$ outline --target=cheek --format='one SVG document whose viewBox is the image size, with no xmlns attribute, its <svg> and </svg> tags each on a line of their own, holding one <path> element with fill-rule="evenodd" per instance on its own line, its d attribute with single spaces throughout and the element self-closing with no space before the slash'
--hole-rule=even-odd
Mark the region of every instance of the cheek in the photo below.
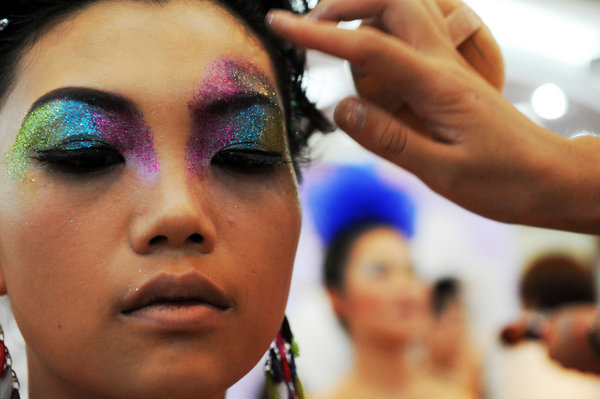
<svg viewBox="0 0 600 399">
<path fill-rule="evenodd" d="M 373 328 L 387 330 L 412 330 L 421 332 L 427 326 L 428 310 L 426 292 L 422 289 L 420 284 L 404 284 L 400 286 L 383 282 L 368 282 L 363 281 L 353 284 L 349 282 L 347 289 L 347 305 L 348 323 L 362 328 L 369 326 Z"/>
<path fill-rule="evenodd" d="M 0 226 L 0 263 L 15 316 L 24 334 L 71 323 L 78 324 L 85 323 L 87 316 L 99 302 L 98 298 L 107 278 L 102 278 L 110 269 L 111 257 L 116 252 L 115 243 L 120 236 L 114 227 L 114 221 L 124 209 L 117 198 L 107 201 L 94 202 L 93 198 L 98 197 L 98 192 L 82 190 L 76 194 L 62 186 L 38 184 L 12 191 L 13 196 L 9 199 L 10 190 L 3 196 Z M 73 313 L 79 316 L 69 318 Z"/>
<path fill-rule="evenodd" d="M 363 282 L 356 284 L 349 282 L 346 288 L 346 307 L 347 321 L 349 325 L 353 325 L 362 326 L 376 324 L 383 318 L 385 318 L 386 310 L 388 305 L 385 297 L 375 284 L 366 284 Z"/>
<path fill-rule="evenodd" d="M 244 336 L 243 345 L 238 350 L 246 355 L 235 354 L 236 358 L 260 358 L 276 334 L 282 322 L 288 295 L 300 228 L 300 213 L 295 184 L 289 183 L 284 190 L 262 190 L 251 195 L 238 195 L 230 196 L 221 209 L 223 225 L 218 229 L 223 232 L 222 239 L 224 247 L 216 249 L 227 253 L 230 258 L 231 269 L 229 273 L 229 279 L 237 293 L 240 316 L 239 325 L 235 332 L 238 341 L 240 336 Z"/>
</svg>

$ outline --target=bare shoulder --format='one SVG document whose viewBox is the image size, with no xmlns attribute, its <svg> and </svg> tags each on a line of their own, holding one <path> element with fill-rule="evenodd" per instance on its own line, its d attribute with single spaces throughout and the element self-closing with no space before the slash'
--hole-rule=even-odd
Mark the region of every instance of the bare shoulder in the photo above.
<svg viewBox="0 0 600 399">
<path fill-rule="evenodd" d="M 350 388 L 347 384 L 342 384 L 327 391 L 319 393 L 315 395 L 311 395 L 307 396 L 307 399 L 351 399 L 357 397 L 355 390 Z"/>
<path fill-rule="evenodd" d="M 475 395 L 462 387 L 437 378 L 424 378 L 414 382 L 411 391 L 416 394 L 419 394 L 414 397 L 432 397 L 448 399 L 475 399 Z"/>
</svg>

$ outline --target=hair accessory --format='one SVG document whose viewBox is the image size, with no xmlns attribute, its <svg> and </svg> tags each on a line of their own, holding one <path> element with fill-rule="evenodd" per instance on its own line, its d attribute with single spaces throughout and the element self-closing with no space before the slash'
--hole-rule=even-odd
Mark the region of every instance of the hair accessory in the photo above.
<svg viewBox="0 0 600 399">
<path fill-rule="evenodd" d="M 308 203 L 316 229 L 323 242 L 328 245 L 345 231 L 363 225 L 378 224 L 392 226 L 410 238 L 414 235 L 415 216 L 416 212 L 413 200 L 404 189 L 385 180 L 370 166 L 343 165 L 334 169 L 332 173 L 308 187 Z"/>
<path fill-rule="evenodd" d="M 4 30 L 8 25 L 9 24 L 9 20 L 5 18 L 0 20 L 0 32 Z"/>
<path fill-rule="evenodd" d="M 269 349 L 265 366 L 267 398 L 272 399 L 304 399 L 304 395 L 303 388 L 297 373 L 295 361 L 295 357 L 299 356 L 299 351 L 297 343 L 295 341 L 288 322 L 287 317 L 285 317 L 280 330 L 276 338 Z"/>
<path fill-rule="evenodd" d="M 12 360 L 4 342 L 4 333 L 0 325 L 0 364 L 2 368 L 0 372 L 0 399 L 19 399 L 19 383 L 12 367 Z"/>
</svg>

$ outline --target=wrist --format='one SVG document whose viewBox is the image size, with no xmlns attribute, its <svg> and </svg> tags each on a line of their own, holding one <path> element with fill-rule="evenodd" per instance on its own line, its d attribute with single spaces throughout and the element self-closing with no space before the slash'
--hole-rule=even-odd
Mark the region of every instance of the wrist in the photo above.
<svg viewBox="0 0 600 399">
<path fill-rule="evenodd" d="M 535 186 L 533 203 L 529 213 L 534 219 L 530 224 L 539 226 L 594 234 L 600 232 L 600 155 L 600 138 L 586 137 L 574 140 L 569 140 L 555 134 L 548 132 L 545 142 L 536 153 L 534 159 L 535 165 L 531 168 L 537 171 L 540 180 Z"/>
</svg>

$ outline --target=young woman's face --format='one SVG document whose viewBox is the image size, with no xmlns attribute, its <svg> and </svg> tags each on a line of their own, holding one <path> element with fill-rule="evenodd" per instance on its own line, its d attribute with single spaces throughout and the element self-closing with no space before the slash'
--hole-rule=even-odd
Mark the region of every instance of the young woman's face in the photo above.
<svg viewBox="0 0 600 399">
<path fill-rule="evenodd" d="M 342 292 L 335 295 L 334 306 L 346 324 L 349 331 L 355 341 L 367 340 L 384 344 L 389 343 L 393 344 L 407 341 L 422 334 L 427 326 L 427 314 L 428 310 L 427 287 L 413 274 L 407 239 L 403 235 L 389 228 L 376 228 L 365 233 L 357 239 L 349 253 L 345 279 Z"/>
<path fill-rule="evenodd" d="M 209 1 L 172 1 L 163 6 L 137 1 L 101 1 L 67 19 L 47 33 L 24 56 L 17 83 L 0 115 L 1 184 L 0 197 L 0 293 L 7 293 L 15 316 L 26 340 L 32 393 L 48 398 L 118 397 L 141 398 L 217 397 L 259 360 L 282 322 L 300 225 L 296 183 L 285 134 L 284 114 L 270 59 L 258 41 L 233 17 Z"/>
</svg>

